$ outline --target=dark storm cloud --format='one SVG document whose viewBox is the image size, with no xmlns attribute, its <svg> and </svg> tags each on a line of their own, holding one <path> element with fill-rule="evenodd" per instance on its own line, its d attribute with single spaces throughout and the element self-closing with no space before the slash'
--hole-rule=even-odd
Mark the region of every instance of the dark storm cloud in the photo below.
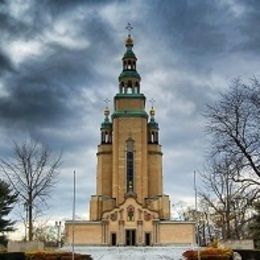
<svg viewBox="0 0 260 260">
<path fill-rule="evenodd" d="M 259 6 L 259 1 L 204 1 L 198 0 L 196 1 L 165 1 L 162 3 L 158 1 L 152 1 L 153 5 L 149 5 L 147 14 L 157 21 L 155 22 L 147 23 L 152 34 L 156 33 L 156 38 L 164 44 L 158 45 L 158 50 L 167 49 L 168 53 L 173 53 L 180 57 L 178 60 L 179 65 L 198 70 L 206 69 L 214 64 L 215 59 L 219 59 L 225 55 L 229 55 L 233 52 L 238 52 L 244 50 L 254 53 L 260 49 L 258 27 L 260 21 Z"/>
<path fill-rule="evenodd" d="M 11 61 L 5 53 L 0 51 L 0 76 L 5 72 L 9 71 L 13 71 L 14 69 Z"/>
<path fill-rule="evenodd" d="M 169 41 L 174 44 L 174 48 L 198 55 L 204 54 L 203 56 L 213 52 L 216 53 L 222 51 L 225 45 L 225 35 L 222 28 L 219 25 L 224 22 L 221 18 L 227 15 L 227 9 L 218 5 L 215 1 L 168 1 L 168 4 L 162 4 L 156 1 L 154 10 L 156 10 L 156 14 L 161 18 L 167 18 L 165 19 L 159 19 L 159 26 L 164 28 L 164 32 Z"/>
<path fill-rule="evenodd" d="M 86 112 L 92 108 L 85 107 L 85 111 L 77 107 L 77 102 L 81 100 L 82 89 L 97 86 L 102 82 L 102 72 L 97 70 L 95 64 L 100 56 L 105 63 L 105 56 L 112 52 L 113 42 L 106 24 L 102 20 L 95 16 L 85 23 L 77 24 L 80 28 L 79 33 L 85 35 L 90 40 L 90 46 L 79 50 L 64 46 L 54 42 L 44 44 L 44 49 L 41 54 L 36 57 L 28 57 L 23 63 L 19 65 L 19 70 L 11 75 L 3 82 L 5 90 L 7 94 L 0 98 L 0 116 L 4 122 L 30 128 L 48 123 L 54 127 L 62 123 L 64 127 L 65 120 L 70 121 L 82 112 Z M 29 32 L 33 26 L 40 30 L 35 30 L 35 35 L 39 35 L 40 31 L 46 30 L 46 24 L 42 23 L 40 28 L 39 20 L 42 21 L 45 19 L 39 19 L 34 16 L 32 24 L 27 25 Z M 10 59 L 6 56 L 2 55 L 0 58 L 1 71 L 11 68 L 11 64 Z M 7 38 L 17 37 L 20 38 L 20 32 L 16 34 L 16 29 L 11 28 Z M 59 1 L 50 1 L 56 3 L 49 6 L 49 10 L 56 8 L 60 5 Z M 37 6 L 33 6 L 28 10 L 33 10 L 34 14 L 41 10 L 35 10 Z M 71 0 L 66 3 L 62 4 L 62 8 L 66 10 L 66 4 L 71 5 Z M 7 21 L 2 23 L 6 25 L 5 31 L 11 23 Z M 23 37 L 29 37 L 27 40 L 30 40 L 30 36 L 24 34 Z M 45 17 L 51 14 L 50 13 L 44 12 Z M 85 99 L 86 105 L 92 103 Z M 10 20 L 7 14 L 5 20 Z M 55 17 L 52 17 L 51 21 L 55 21 Z M 49 23 L 49 30 L 53 26 Z M 20 29 L 19 22 L 16 23 Z M 109 47 L 106 42 L 110 42 Z M 41 4 L 38 8 L 42 8 Z"/>
<path fill-rule="evenodd" d="M 256 53 L 259 55 L 260 49 L 260 36 L 258 30 L 258 26 L 260 23 L 260 2 L 256 0 L 243 1 L 239 1 L 240 4 L 244 9 L 242 16 L 239 23 L 239 29 L 244 36 L 245 38 L 243 44 L 241 44 L 240 49 L 243 50 Z"/>
</svg>

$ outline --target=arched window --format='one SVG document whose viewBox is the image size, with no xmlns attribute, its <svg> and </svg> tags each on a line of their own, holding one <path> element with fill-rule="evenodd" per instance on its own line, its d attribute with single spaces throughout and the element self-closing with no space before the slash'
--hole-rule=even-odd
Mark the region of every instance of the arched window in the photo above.
<svg viewBox="0 0 260 260">
<path fill-rule="evenodd" d="M 130 69 L 128 70 L 132 69 L 131 61 L 129 59 L 128 61 L 128 65 L 127 69 Z"/>
<path fill-rule="evenodd" d="M 119 89 L 120 87 L 120 93 L 123 93 L 124 86 L 124 82 L 121 82 L 120 85 Z"/>
<path fill-rule="evenodd" d="M 151 143 L 154 143 L 154 132 L 151 132 Z"/>
<path fill-rule="evenodd" d="M 156 132 L 155 135 L 155 143 L 158 144 L 159 143 L 158 132 Z"/>
<path fill-rule="evenodd" d="M 109 143 L 109 136 L 108 132 L 105 132 L 105 143 Z"/>
<path fill-rule="evenodd" d="M 139 83 L 137 81 L 135 84 L 135 93 L 139 93 Z"/>
<path fill-rule="evenodd" d="M 101 143 L 103 144 L 105 141 L 105 136 L 104 132 L 101 132 Z"/>
<path fill-rule="evenodd" d="M 130 138 L 127 140 L 126 147 L 126 184 L 127 192 L 135 190 L 134 189 L 134 140 Z"/>
</svg>

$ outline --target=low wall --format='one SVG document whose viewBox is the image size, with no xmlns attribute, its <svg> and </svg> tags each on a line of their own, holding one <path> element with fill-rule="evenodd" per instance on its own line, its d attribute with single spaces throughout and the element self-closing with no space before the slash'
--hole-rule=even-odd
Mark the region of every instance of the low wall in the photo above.
<svg viewBox="0 0 260 260">
<path fill-rule="evenodd" d="M 100 222 L 82 221 L 76 221 L 74 225 L 74 243 L 78 245 L 86 245 L 84 244 L 93 245 L 101 245 L 102 243 L 102 225 Z M 73 231 L 73 222 L 66 221 L 65 225 L 66 237 L 66 244 L 70 244 L 72 243 Z"/>
<path fill-rule="evenodd" d="M 20 241 L 9 241 L 8 244 L 7 248 L 8 252 L 23 252 L 30 251 L 43 250 L 44 248 L 44 244 L 43 242 L 35 241 L 30 241 L 26 242 Z"/>
<path fill-rule="evenodd" d="M 195 234 L 194 236 L 195 231 L 194 227 L 195 227 L 194 223 L 179 222 L 169 221 L 161 221 L 159 224 L 159 238 L 157 242 L 158 245 L 165 245 L 172 246 L 176 245 L 181 246 L 191 246 L 195 244 Z"/>
<path fill-rule="evenodd" d="M 220 243 L 222 246 L 234 249 L 254 249 L 254 241 L 252 240 L 229 240 L 225 241 L 221 241 Z"/>
</svg>

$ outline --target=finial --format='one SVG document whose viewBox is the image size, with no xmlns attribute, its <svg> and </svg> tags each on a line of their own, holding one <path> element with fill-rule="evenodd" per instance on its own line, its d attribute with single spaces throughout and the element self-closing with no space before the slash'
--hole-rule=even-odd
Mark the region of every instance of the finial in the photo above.
<svg viewBox="0 0 260 260">
<path fill-rule="evenodd" d="M 125 27 L 127 31 L 128 29 L 129 34 L 128 32 L 128 36 L 125 42 L 125 46 L 126 46 L 128 50 L 132 50 L 131 49 L 133 46 L 133 39 L 131 37 L 131 30 L 133 30 L 133 28 L 129 22 L 128 23 L 126 27 Z"/>
<path fill-rule="evenodd" d="M 151 121 L 154 121 L 155 111 L 154 107 L 155 99 L 154 100 L 153 98 L 148 101 L 150 102 L 152 106 L 151 107 L 150 114 L 151 118 Z"/>
<path fill-rule="evenodd" d="M 109 118 L 108 118 L 110 114 L 110 111 L 108 107 L 108 103 L 111 101 L 107 98 L 103 101 L 106 103 L 106 106 L 104 110 L 105 120 L 105 121 L 109 121 Z"/>
</svg>

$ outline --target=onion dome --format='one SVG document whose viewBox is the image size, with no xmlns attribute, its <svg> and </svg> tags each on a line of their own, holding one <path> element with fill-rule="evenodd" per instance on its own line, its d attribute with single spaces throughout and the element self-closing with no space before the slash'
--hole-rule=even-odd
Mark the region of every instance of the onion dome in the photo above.
<svg viewBox="0 0 260 260">
<path fill-rule="evenodd" d="M 155 120 L 155 110 L 153 106 L 152 105 L 150 112 L 149 111 L 150 117 L 150 122 L 148 124 L 150 128 L 154 128 L 158 129 L 158 127 L 159 129 L 158 124 Z"/>
<path fill-rule="evenodd" d="M 111 123 L 109 118 L 110 112 L 109 108 L 107 106 L 104 110 L 104 115 L 105 117 L 103 123 L 101 125 L 101 129 L 108 128 L 112 128 L 112 123 Z"/>
</svg>

